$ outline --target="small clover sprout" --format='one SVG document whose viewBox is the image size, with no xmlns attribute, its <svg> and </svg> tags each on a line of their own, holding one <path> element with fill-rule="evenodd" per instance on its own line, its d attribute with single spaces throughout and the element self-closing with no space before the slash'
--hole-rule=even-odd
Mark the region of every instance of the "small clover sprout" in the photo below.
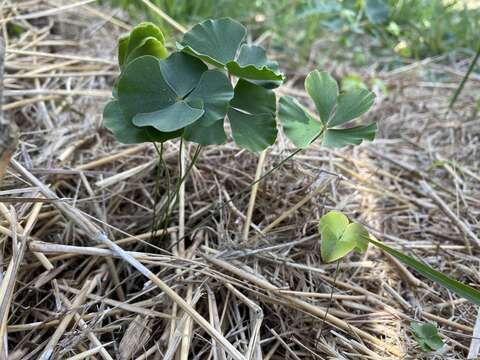
<svg viewBox="0 0 480 360">
<path fill-rule="evenodd" d="M 433 269 L 424 263 L 413 258 L 375 239 L 362 225 L 352 222 L 342 213 L 338 211 L 331 211 L 320 218 L 318 229 L 321 235 L 321 256 L 323 261 L 328 262 L 332 262 L 341 259 L 353 251 L 364 253 L 367 249 L 369 243 L 394 257 L 424 276 L 451 291 L 475 304 L 480 305 L 480 291 L 470 286 L 451 278 L 440 272 Z"/>
<path fill-rule="evenodd" d="M 355 223 L 351 223 L 343 213 L 336 211 L 332 211 L 320 218 L 319 229 L 322 237 L 321 248 L 321 252 L 322 260 L 326 262 L 332 262 L 344 257 L 353 250 L 364 253 L 368 247 L 368 239 L 369 235 L 367 230 L 362 225 Z"/>
<path fill-rule="evenodd" d="M 266 59 L 265 50 L 257 46 L 242 45 L 247 30 L 236 21 L 227 18 L 216 20 L 207 20 L 193 27 L 178 44 L 179 51 L 174 52 L 168 56 L 163 35 L 153 23 L 142 23 L 119 42 L 119 62 L 121 73 L 115 84 L 112 101 L 104 108 L 104 125 L 122 143 L 162 142 L 179 137 L 203 145 L 221 144 L 225 142 L 224 119 L 229 118 L 234 141 L 241 147 L 254 152 L 263 150 L 275 142 L 277 133 L 276 118 L 276 97 L 271 88 L 280 85 L 284 77 L 278 70 L 278 63 Z M 238 78 L 234 89 L 230 77 Z M 214 65 L 216 69 L 209 69 L 208 65 Z"/>
<path fill-rule="evenodd" d="M 423 350 L 428 352 L 440 350 L 444 345 L 442 340 L 438 333 L 437 327 L 433 324 L 427 323 L 423 323 L 413 322 L 410 324 L 410 328 L 418 344 Z"/>
<path fill-rule="evenodd" d="M 315 70 L 308 75 L 305 81 L 305 88 L 315 105 L 320 119 L 319 121 L 300 105 L 297 100 L 289 96 L 285 96 L 280 99 L 279 117 L 286 135 L 298 148 L 306 148 L 318 137 L 323 133 L 323 145 L 331 148 L 340 147 L 351 144 L 358 145 L 364 140 L 373 140 L 377 129 L 375 123 L 346 128 L 341 127 L 367 112 L 373 104 L 375 96 L 372 92 L 366 89 L 358 88 L 351 89 L 339 93 L 337 82 L 328 73 Z"/>
</svg>

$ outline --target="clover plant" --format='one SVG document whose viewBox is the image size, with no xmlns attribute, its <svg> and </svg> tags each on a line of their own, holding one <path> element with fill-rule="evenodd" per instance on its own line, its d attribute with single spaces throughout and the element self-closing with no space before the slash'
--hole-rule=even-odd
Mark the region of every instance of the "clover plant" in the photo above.
<svg viewBox="0 0 480 360">
<path fill-rule="evenodd" d="M 274 143 L 277 135 L 275 94 L 271 89 L 281 84 L 284 78 L 276 62 L 267 59 L 265 50 L 261 47 L 245 44 L 246 30 L 240 23 L 228 18 L 214 20 L 207 20 L 193 27 L 177 45 L 178 50 L 168 54 L 162 32 L 153 23 L 141 23 L 127 36 L 120 39 L 118 57 L 121 73 L 114 86 L 113 99 L 104 109 L 104 125 L 123 143 L 162 142 L 179 137 L 202 145 L 220 144 L 225 142 L 224 119 L 228 117 L 234 141 L 241 147 L 254 152 L 263 150 Z M 235 87 L 232 86 L 232 77 L 236 78 Z"/>
<path fill-rule="evenodd" d="M 453 292 L 475 304 L 480 306 L 480 291 L 447 276 L 431 268 L 425 264 L 373 238 L 363 226 L 357 223 L 352 223 L 343 213 L 336 211 L 331 211 L 320 218 L 318 229 L 321 235 L 321 256 L 323 261 L 330 262 L 341 259 L 352 251 L 363 253 L 367 250 L 369 243 L 393 256 L 402 262 L 411 267 L 424 276 Z"/>
<path fill-rule="evenodd" d="M 280 100 L 279 118 L 282 124 L 286 136 L 299 148 L 305 148 L 323 133 L 322 144 L 327 147 L 340 147 L 351 144 L 358 145 L 364 140 L 373 140 L 377 129 L 376 123 L 345 128 L 342 127 L 367 112 L 374 103 L 375 95 L 367 89 L 359 88 L 350 89 L 339 93 L 337 81 L 327 73 L 315 70 L 306 77 L 305 84 L 305 89 L 313 101 L 317 110 L 319 121 L 313 116 L 294 98 L 290 96 L 284 96 Z"/>
<path fill-rule="evenodd" d="M 441 349 L 444 345 L 442 340 L 438 333 L 437 327 L 433 324 L 429 323 L 424 323 L 412 322 L 410 325 L 410 329 L 413 333 L 414 337 L 421 349 L 427 352 L 437 351 Z"/>
</svg>

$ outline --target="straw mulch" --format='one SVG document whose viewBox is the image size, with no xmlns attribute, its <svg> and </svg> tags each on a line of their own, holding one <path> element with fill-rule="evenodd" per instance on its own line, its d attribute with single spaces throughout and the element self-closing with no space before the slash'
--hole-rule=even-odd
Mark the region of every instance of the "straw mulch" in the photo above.
<svg viewBox="0 0 480 360">
<path fill-rule="evenodd" d="M 445 65 L 447 59 L 431 59 L 389 72 L 376 73 L 388 87 L 388 94 L 380 95 L 368 118 L 379 121 L 380 133 L 376 142 L 334 152 L 314 145 L 280 167 L 259 184 L 255 198 L 249 188 L 258 170 L 269 171 L 295 149 L 282 137 L 266 154 L 264 163 L 254 154 L 240 151 L 233 143 L 205 148 L 173 207 L 166 228 L 151 234 L 152 217 L 166 200 L 167 187 L 173 188 L 179 176 L 179 142 L 166 145 L 165 156 L 168 171 L 155 178 L 157 153 L 151 144 L 124 147 L 101 127 L 101 113 L 116 73 L 115 54 L 116 38 L 130 27 L 114 11 L 81 1 L 6 0 L 0 4 L 3 34 L 7 43 L 3 115 L 20 127 L 19 143 L 0 188 L 0 359 L 279 359 L 436 358 L 462 359 L 478 353 L 479 326 L 477 308 L 405 267 L 372 247 L 365 255 L 351 254 L 337 264 L 322 264 L 319 251 L 318 218 L 328 210 L 338 209 L 365 225 L 379 239 L 472 286 L 480 287 L 480 152 L 480 121 L 475 103 L 480 79 L 474 74 L 452 111 L 447 114 L 448 102 L 468 64 L 468 59 Z M 410 321 L 435 322 L 446 345 L 436 354 L 423 354 L 409 330 Z M 306 98 L 301 83 L 308 68 L 289 75 L 294 79 L 278 91 Z M 183 150 L 183 164 L 188 163 L 196 147 L 188 144 Z M 442 81 L 426 82 L 427 75 Z M 154 197 L 156 183 L 159 188 L 159 198 Z"/>
</svg>

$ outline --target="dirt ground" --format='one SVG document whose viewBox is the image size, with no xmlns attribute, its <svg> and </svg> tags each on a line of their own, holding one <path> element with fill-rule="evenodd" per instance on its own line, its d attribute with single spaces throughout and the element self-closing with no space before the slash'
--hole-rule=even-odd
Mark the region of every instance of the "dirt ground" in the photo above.
<svg viewBox="0 0 480 360">
<path fill-rule="evenodd" d="M 17 124 L 21 131 L 17 151 L 0 188 L 0 264 L 2 284 L 0 291 L 0 339 L 10 359 L 231 359 L 237 354 L 250 359 L 287 359 L 430 358 L 463 359 L 476 348 L 473 336 L 478 308 L 410 270 L 386 254 L 370 247 L 365 255 L 352 254 L 337 264 L 322 264 L 319 250 L 318 219 L 327 211 L 336 208 L 367 227 L 376 238 L 473 287 L 480 288 L 480 156 L 479 77 L 473 74 L 451 112 L 447 104 L 468 66 L 469 59 L 431 58 L 388 72 L 373 73 L 370 69 L 355 69 L 367 78 L 381 79 L 389 91 L 380 93 L 368 119 L 379 122 L 379 138 L 353 149 L 331 150 L 315 145 L 288 161 L 260 183 L 253 203 L 249 186 L 255 178 L 260 155 L 238 150 L 234 143 L 204 148 L 171 215 L 167 229 L 151 234 L 157 153 L 151 144 L 127 146 L 118 143 L 101 125 L 102 108 L 110 96 L 112 84 L 118 70 L 115 57 L 117 37 L 130 28 L 120 12 L 81 2 L 6 0 L 0 6 L 3 32 L 7 45 L 4 86 L 4 116 Z M 446 345 L 436 354 L 425 354 L 417 345 L 408 326 L 413 321 L 436 323 Z M 280 135 L 277 144 L 268 150 L 260 170 L 266 172 L 296 149 Z M 171 187 L 179 176 L 179 142 L 166 144 L 165 153 Z M 301 85 L 309 67 L 288 74 L 291 80 L 277 91 L 308 99 Z M 159 183 L 161 198 L 157 208 L 166 200 L 168 177 L 161 175 Z M 332 63 L 330 69 L 339 78 L 350 70 Z M 194 144 L 185 146 L 184 159 L 188 162 L 195 150 Z M 115 241 L 123 252 L 109 249 L 108 241 Z M 131 266 L 133 257 L 148 273 Z M 25 29 L 15 34 L 15 23 Z M 248 209 L 251 202 L 254 206 L 250 219 Z M 98 237 L 99 232 L 105 233 L 109 240 Z"/>
</svg>

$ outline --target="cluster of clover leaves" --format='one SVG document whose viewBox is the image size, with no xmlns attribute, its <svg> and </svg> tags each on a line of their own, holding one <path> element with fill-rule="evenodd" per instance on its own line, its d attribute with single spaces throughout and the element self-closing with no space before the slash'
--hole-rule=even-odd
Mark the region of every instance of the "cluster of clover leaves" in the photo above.
<svg viewBox="0 0 480 360">
<path fill-rule="evenodd" d="M 277 117 L 281 124 L 285 135 L 299 149 L 307 148 L 315 139 L 321 139 L 323 147 L 338 147 L 360 144 L 363 140 L 374 140 L 377 124 L 350 126 L 351 122 L 368 111 L 376 96 L 370 91 L 361 87 L 339 92 L 338 83 L 328 73 L 315 70 L 306 77 L 305 88 L 316 108 L 318 114 L 312 114 L 293 97 L 284 96 L 279 99 L 279 110 L 274 89 L 282 84 L 284 79 L 277 63 L 268 59 L 263 47 L 245 44 L 246 28 L 230 18 L 203 21 L 184 34 L 183 39 L 176 44 L 177 50 L 169 54 L 162 31 L 152 23 L 141 23 L 119 41 L 118 59 L 121 72 L 114 85 L 113 98 L 104 109 L 104 125 L 120 142 L 129 144 L 146 142 L 161 143 L 178 138 L 205 146 L 225 143 L 224 121 L 228 118 L 233 139 L 238 146 L 253 152 L 262 151 L 274 143 L 277 136 Z M 362 225 L 350 222 L 344 214 L 334 210 L 320 218 L 319 229 L 322 238 L 321 253 L 324 262 L 337 261 L 353 251 L 364 253 L 370 244 L 382 249 L 430 279 L 476 304 L 480 305 L 480 292 L 443 274 L 412 258 L 374 239 Z"/>
<path fill-rule="evenodd" d="M 282 97 L 279 102 L 280 108 L 277 115 L 277 98 L 273 89 L 281 85 L 284 79 L 277 63 L 268 59 L 263 47 L 245 44 L 247 30 L 243 25 L 229 18 L 203 21 L 184 34 L 183 39 L 177 43 L 177 50 L 169 54 L 163 34 L 158 27 L 151 23 L 141 23 L 119 41 L 118 58 L 121 71 L 113 89 L 113 99 L 104 108 L 104 125 L 121 143 L 162 142 L 178 138 L 204 145 L 222 144 L 227 140 L 223 124 L 228 117 L 233 139 L 238 146 L 254 152 L 263 150 L 275 142 L 277 135 L 277 116 L 283 126 L 284 133 L 297 147 L 304 148 L 322 135 L 323 146 L 338 147 L 374 139 L 376 128 L 374 124 L 346 128 L 341 127 L 366 112 L 374 102 L 374 93 L 364 89 L 356 89 L 339 93 L 337 82 L 327 73 L 316 71 L 310 73 L 305 82 L 306 89 L 317 107 L 318 116 L 311 114 L 292 97 Z"/>
</svg>

